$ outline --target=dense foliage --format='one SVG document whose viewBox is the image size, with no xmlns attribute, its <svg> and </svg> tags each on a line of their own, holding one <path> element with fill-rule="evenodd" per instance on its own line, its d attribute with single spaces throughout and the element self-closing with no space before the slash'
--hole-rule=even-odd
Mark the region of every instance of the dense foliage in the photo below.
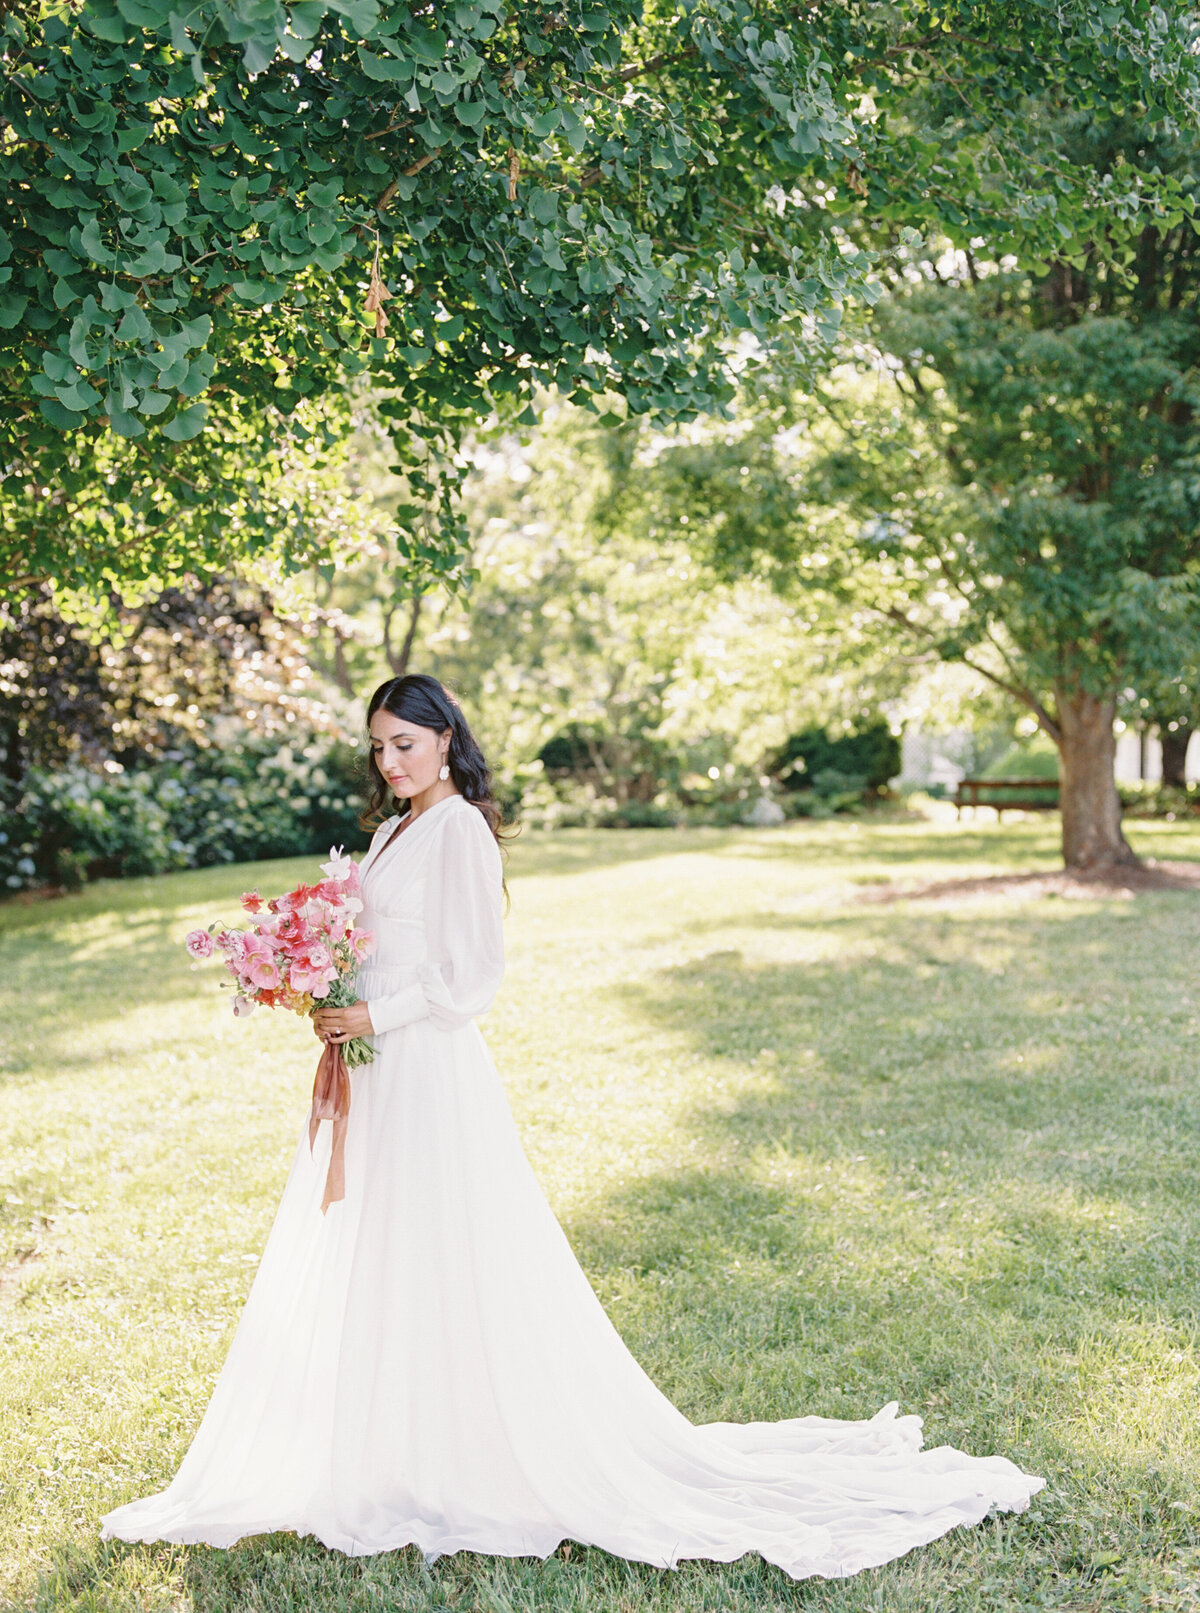
<svg viewBox="0 0 1200 1613">
<path fill-rule="evenodd" d="M 876 602 L 911 646 L 972 663 L 1031 711 L 1061 752 L 1064 849 L 1069 862 L 1085 865 L 1127 859 L 1113 779 L 1113 721 L 1123 689 L 1178 687 L 1200 634 L 1200 439 L 1195 378 L 1200 353 L 1200 259 L 1193 229 L 1146 237 L 1132 283 L 1117 282 L 1100 262 L 1060 263 L 1046 281 L 999 274 L 972 286 L 931 289 L 896 302 L 881 323 L 881 343 L 901 396 L 893 412 L 873 411 L 869 427 L 843 413 L 842 442 L 815 477 L 856 514 L 843 563 L 869 575 Z"/>
<path fill-rule="evenodd" d="M 811 791 L 823 798 L 870 794 L 878 795 L 901 770 L 900 742 L 887 722 L 881 720 L 839 733 L 832 733 L 822 727 L 811 727 L 791 736 L 767 763 L 768 771 L 788 793 Z"/>
<path fill-rule="evenodd" d="M 305 661 L 307 630 L 278 608 L 270 596 L 244 582 L 219 579 L 207 585 L 173 588 L 133 606 L 114 600 L 96 623 L 62 618 L 46 589 L 0 611 L 0 889 L 77 884 L 96 875 L 142 874 L 266 856 L 327 851 L 332 842 L 363 843 L 355 824 L 361 791 L 354 749 L 339 741 Z"/>
<path fill-rule="evenodd" d="M 0 780 L 0 889 L 10 891 L 50 885 L 71 888 L 92 877 L 154 874 L 177 869 L 307 853 L 325 855 L 334 843 L 361 850 L 367 838 L 357 826 L 363 795 L 361 760 L 353 749 L 306 734 L 282 744 L 244 732 L 228 734 L 226 745 L 206 751 L 186 750 L 127 772 L 114 762 L 100 768 L 31 769 L 19 785 Z"/>
<path fill-rule="evenodd" d="M 243 718 L 264 735 L 312 725 L 320 711 L 305 656 L 308 630 L 278 607 L 269 594 L 240 580 L 218 579 L 208 584 L 180 586 L 131 605 L 112 599 L 91 623 L 62 617 L 51 592 L 44 588 L 12 606 L 0 607 L 0 775 L 18 785 L 32 766 L 52 770 L 75 761 L 96 767 L 111 759 L 127 769 L 186 744 L 206 745 L 214 718 Z"/>
<path fill-rule="evenodd" d="M 1030 711 L 1061 753 L 1064 854 L 1073 867 L 1129 860 L 1113 778 L 1114 717 L 1127 700 L 1177 734 L 1189 725 L 1200 622 L 1200 447 L 1196 384 L 1200 354 L 1200 241 L 1191 218 L 1144 231 L 1125 262 L 1107 231 L 1034 273 L 968 251 L 914 254 L 875 313 L 873 339 L 845 349 L 844 364 L 813 396 L 749 397 L 739 420 L 699 441 L 682 439 L 640 474 L 653 473 L 660 518 L 686 523 L 697 550 L 726 575 L 768 575 L 785 595 L 820 594 L 839 603 L 848 623 L 867 615 L 901 658 L 932 657 L 969 666 Z M 1189 191 L 1200 179 L 1196 142 L 1132 123 L 1117 130 L 1072 114 L 1056 124 L 1060 141 L 1104 177 L 1132 165 L 1173 172 Z"/>
<path fill-rule="evenodd" d="M 1136 164 L 1105 175 L 1033 139 L 1030 96 L 1058 95 L 1103 119 L 1114 106 L 1194 123 L 1200 101 L 1191 8 L 1132 0 L 901 1 L 816 7 L 720 0 L 395 5 L 371 0 L 203 0 L 176 10 L 165 0 L 38 1 L 0 12 L 3 57 L 0 242 L 1 571 L 16 589 L 47 579 L 89 590 L 117 578 L 148 582 L 278 549 L 291 564 L 332 555 L 335 537 L 281 466 L 313 475 L 340 431 L 345 378 L 368 370 L 381 388 L 411 497 L 399 513 L 413 573 L 454 576 L 462 562 L 445 457 L 483 415 L 521 408 L 549 382 L 582 401 L 617 390 L 634 410 L 689 416 L 729 397 L 728 338 L 744 331 L 804 355 L 836 328 L 838 305 L 871 271 L 850 227 L 858 210 L 874 230 L 926 225 L 1042 257 L 1104 232 L 1119 245 L 1149 219 L 1176 220 L 1192 204 L 1175 176 Z"/>
<path fill-rule="evenodd" d="M 601 427 L 584 410 L 549 408 L 532 443 L 501 442 L 479 455 L 464 503 L 475 539 L 477 576 L 468 601 L 443 597 L 426 601 L 412 646 L 411 665 L 436 673 L 459 692 L 511 799 L 539 821 L 673 821 L 681 812 L 738 817 L 763 787 L 764 761 L 791 732 L 831 720 L 858 726 L 904 687 L 908 673 L 838 613 L 815 610 L 807 601 L 783 601 L 765 584 L 720 582 L 696 554 L 685 532 L 655 525 L 654 501 L 625 500 L 624 489 L 642 477 L 634 462 L 653 445 L 652 427 Z M 388 612 L 357 575 L 336 579 L 318 643 L 326 676 L 345 670 L 349 687 L 362 689 L 388 670 L 382 647 Z M 350 626 L 331 616 L 338 603 L 354 614 Z"/>
</svg>

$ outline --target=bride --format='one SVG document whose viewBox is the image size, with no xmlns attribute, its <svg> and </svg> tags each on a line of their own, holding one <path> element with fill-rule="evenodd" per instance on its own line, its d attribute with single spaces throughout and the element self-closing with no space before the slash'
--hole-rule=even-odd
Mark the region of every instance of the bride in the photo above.
<svg viewBox="0 0 1200 1613">
<path fill-rule="evenodd" d="M 254 1284 L 207 1412 L 180 1469 L 165 1491 L 120 1507 L 103 1518 L 104 1537 L 231 1545 L 243 1536 L 281 1529 L 309 1535 L 348 1555 L 387 1552 L 414 1543 L 430 1558 L 459 1551 L 546 1557 L 566 1538 L 664 1568 L 688 1557 L 728 1561 L 753 1551 L 793 1576 L 844 1576 L 884 1563 L 994 1509 L 1020 1510 L 1043 1484 L 1001 1457 L 975 1458 L 946 1447 L 922 1451 L 919 1419 L 888 1406 L 864 1423 L 801 1416 L 776 1423 L 693 1425 L 662 1395 L 629 1354 L 587 1282 L 526 1161 L 498 1076 L 475 1020 L 488 1009 L 503 974 L 502 873 L 489 771 L 459 707 L 434 678 L 411 674 L 380 686 L 369 703 L 371 809 L 377 817 L 392 796 L 408 809 L 381 822 L 362 865 L 363 926 L 376 934 L 378 948 L 359 976 L 360 1003 L 317 1013 L 317 1033 L 329 1044 L 372 1035 L 377 1057 L 353 1074 L 342 1197 L 322 1213 L 331 1128 L 322 1126 L 315 1157 L 302 1137 Z"/>
</svg>

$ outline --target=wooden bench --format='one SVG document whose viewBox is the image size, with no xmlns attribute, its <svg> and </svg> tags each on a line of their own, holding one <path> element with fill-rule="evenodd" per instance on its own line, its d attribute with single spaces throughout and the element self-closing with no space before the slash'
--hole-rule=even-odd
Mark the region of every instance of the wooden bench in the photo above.
<svg viewBox="0 0 1200 1613">
<path fill-rule="evenodd" d="M 955 802 L 959 818 L 965 806 L 977 807 L 986 806 L 996 810 L 998 821 L 1002 821 L 1003 810 L 1052 811 L 1059 809 L 1059 789 L 1057 781 L 1050 779 L 1009 778 L 981 779 L 964 778 L 956 785 Z"/>
</svg>

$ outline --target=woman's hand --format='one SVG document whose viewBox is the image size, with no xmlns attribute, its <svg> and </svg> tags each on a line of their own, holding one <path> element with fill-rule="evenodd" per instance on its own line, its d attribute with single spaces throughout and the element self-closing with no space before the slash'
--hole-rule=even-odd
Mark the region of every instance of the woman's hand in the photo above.
<svg viewBox="0 0 1200 1613">
<path fill-rule="evenodd" d="M 357 1002 L 347 1007 L 325 1007 L 318 1010 L 313 1016 L 314 1029 L 318 1037 L 325 1043 L 342 1044 L 356 1037 L 374 1035 L 367 1003 Z"/>
</svg>

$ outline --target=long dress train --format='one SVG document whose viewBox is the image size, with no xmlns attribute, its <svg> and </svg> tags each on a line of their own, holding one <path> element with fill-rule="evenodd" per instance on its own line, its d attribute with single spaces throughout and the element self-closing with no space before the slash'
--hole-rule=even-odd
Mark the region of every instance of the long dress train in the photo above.
<svg viewBox="0 0 1200 1613">
<path fill-rule="evenodd" d="M 120 1507 L 103 1518 L 104 1537 L 230 1545 L 247 1534 L 289 1529 L 349 1554 L 373 1554 L 415 1543 L 430 1557 L 461 1550 L 544 1557 L 566 1538 L 665 1568 L 689 1557 L 728 1561 L 753 1551 L 793 1576 L 849 1576 L 998 1510 L 1021 1510 L 1043 1483 L 1001 1457 L 973 1458 L 948 1447 L 921 1450 L 920 1420 L 889 1405 L 867 1422 L 804 1417 L 771 1423 L 693 1425 L 662 1395 L 630 1355 L 586 1280 L 527 1163 L 494 1065 L 474 1019 L 488 1007 L 503 971 L 499 853 L 480 813 L 458 795 L 430 807 L 381 855 L 395 818 L 381 827 L 363 864 L 364 917 L 379 944 L 359 983 L 378 1033 L 376 1061 L 355 1072 L 346 1151 L 346 1198 L 320 1213 L 330 1128 L 325 1127 L 314 1159 L 303 1135 L 250 1296 L 203 1421 L 172 1483 L 162 1492 Z"/>
</svg>

